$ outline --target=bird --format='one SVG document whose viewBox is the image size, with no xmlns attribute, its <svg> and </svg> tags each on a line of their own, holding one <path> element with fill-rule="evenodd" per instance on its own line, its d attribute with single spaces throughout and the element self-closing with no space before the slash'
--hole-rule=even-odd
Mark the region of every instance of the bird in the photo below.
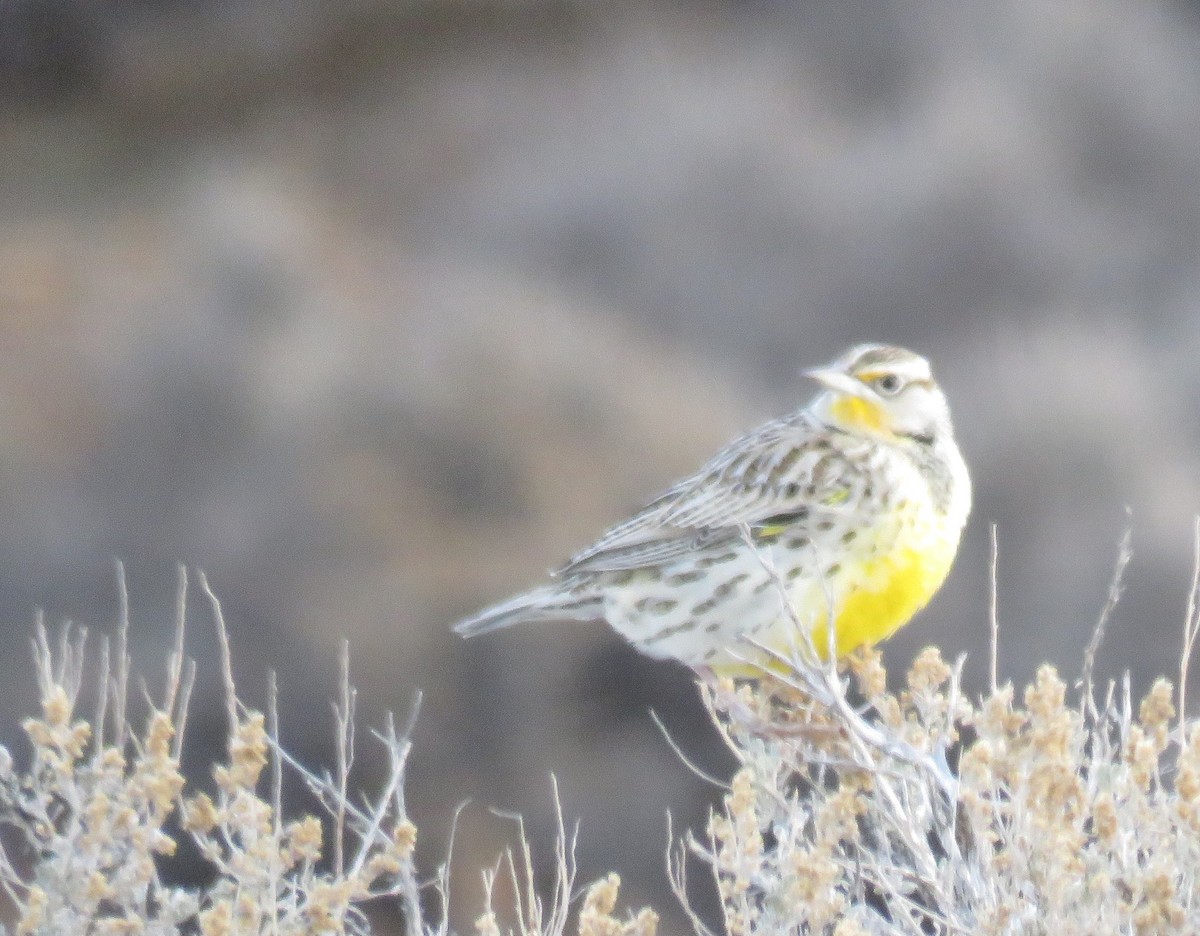
<svg viewBox="0 0 1200 936">
<path fill-rule="evenodd" d="M 818 384 L 818 392 L 804 408 L 764 424 L 728 444 L 697 471 L 679 481 L 552 572 L 550 581 L 460 621 L 453 629 L 466 637 L 534 621 L 605 621 L 638 650 L 654 658 L 675 659 L 708 676 L 752 676 L 771 669 L 803 647 L 822 662 L 880 642 L 910 621 L 939 590 L 951 569 L 972 504 L 970 475 L 954 436 L 948 404 L 926 358 L 902 347 L 859 343 L 826 366 L 803 372 Z"/>
</svg>

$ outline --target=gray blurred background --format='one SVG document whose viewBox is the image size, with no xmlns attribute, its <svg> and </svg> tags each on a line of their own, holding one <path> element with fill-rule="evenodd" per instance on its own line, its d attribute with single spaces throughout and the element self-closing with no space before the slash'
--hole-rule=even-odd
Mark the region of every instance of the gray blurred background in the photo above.
<svg viewBox="0 0 1200 936">
<path fill-rule="evenodd" d="M 998 524 L 1002 675 L 1023 682 L 1046 659 L 1074 674 L 1104 596 L 1129 507 L 1135 554 L 1098 668 L 1108 676 L 1130 667 L 1138 687 L 1176 667 L 1200 493 L 1200 7 L 1182 0 L 1002 0 L 632 3 L 7 0 L 0 8 L 0 608 L 4 673 L 0 738 L 11 744 L 34 697 L 26 649 L 35 608 L 109 632 L 116 611 L 113 558 L 127 562 L 137 663 L 154 688 L 169 641 L 176 562 L 203 566 L 225 603 L 246 697 L 261 704 L 268 667 L 279 670 L 285 736 L 301 758 L 326 765 L 339 642 L 349 638 L 365 722 L 425 691 L 409 788 L 427 870 L 442 860 L 453 808 L 468 797 L 455 850 L 456 925 L 465 931 L 478 908 L 478 874 L 515 832 L 486 807 L 524 812 L 543 855 L 551 848 L 550 772 L 557 774 L 567 817 L 581 819 L 580 876 L 621 871 L 630 902 L 654 901 L 672 933 L 684 926 L 665 889 L 666 817 L 698 830 L 718 792 L 689 773 L 651 722 L 653 709 L 697 764 L 725 776 L 731 765 L 706 725 L 688 672 L 636 657 L 602 626 L 515 630 L 465 644 L 448 631 L 455 618 L 525 586 L 743 429 L 802 404 L 812 390 L 797 373 L 864 339 L 899 342 L 929 354 L 947 391 L 976 485 L 976 509 L 954 574 L 931 608 L 886 646 L 894 672 L 930 642 L 969 657 L 972 685 L 986 672 L 989 523 Z M 203 667 L 192 727 L 195 768 L 221 733 L 211 631 L 197 601 L 189 645 Z"/>
</svg>

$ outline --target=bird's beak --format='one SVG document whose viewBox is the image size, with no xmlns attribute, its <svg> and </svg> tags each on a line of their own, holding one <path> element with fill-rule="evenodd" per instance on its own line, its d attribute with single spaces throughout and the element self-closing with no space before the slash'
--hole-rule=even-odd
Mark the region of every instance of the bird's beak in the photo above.
<svg viewBox="0 0 1200 936">
<path fill-rule="evenodd" d="M 842 370 L 832 367 L 825 367 L 804 371 L 803 375 L 815 380 L 825 387 L 836 392 L 862 398 L 866 389 L 862 383 L 851 377 Z"/>
</svg>

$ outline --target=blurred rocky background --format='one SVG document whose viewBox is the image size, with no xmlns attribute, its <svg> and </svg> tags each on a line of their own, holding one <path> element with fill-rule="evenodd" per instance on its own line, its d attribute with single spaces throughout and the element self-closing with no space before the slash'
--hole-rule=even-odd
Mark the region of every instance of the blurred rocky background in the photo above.
<svg viewBox="0 0 1200 936">
<path fill-rule="evenodd" d="M 812 391 L 797 373 L 862 340 L 899 341 L 929 354 L 949 395 L 977 489 L 975 514 L 952 579 L 924 615 L 886 646 L 895 673 L 929 642 L 968 658 L 973 686 L 986 671 L 990 523 L 999 527 L 1000 672 L 1020 682 L 1047 658 L 1074 674 L 1105 595 L 1121 531 L 1132 523 L 1134 558 L 1098 664 L 1106 676 L 1130 667 L 1137 687 L 1177 667 L 1200 487 L 1200 6 L 1180 0 L 937 0 L 713 0 L 685 3 L 319 0 L 7 0 L 0 8 L 0 739 L 12 745 L 34 696 L 26 654 L 35 608 L 108 634 L 117 609 L 113 559 L 127 562 L 136 662 L 153 690 L 169 643 L 176 563 L 202 566 L 224 601 L 247 698 L 262 702 L 268 667 L 280 673 L 284 734 L 299 757 L 326 765 L 339 642 L 349 638 L 366 722 L 425 693 L 410 784 L 426 869 L 443 860 L 454 807 L 467 798 L 455 848 L 456 927 L 467 932 L 479 898 L 478 870 L 514 838 L 514 826 L 487 808 L 525 813 L 537 847 L 550 856 L 552 771 L 568 818 L 581 820 L 580 877 L 620 870 L 630 902 L 654 901 L 670 934 L 685 928 L 665 889 L 666 816 L 697 830 L 718 793 L 682 764 L 650 717 L 652 709 L 696 764 L 723 777 L 731 767 L 705 722 L 688 672 L 636 657 L 602 626 L 514 630 L 464 645 L 448 631 L 455 618 L 525 586 L 746 427 L 801 404 Z M 196 602 L 188 645 L 203 667 L 190 729 L 201 750 L 222 731 L 210 624 Z"/>
</svg>

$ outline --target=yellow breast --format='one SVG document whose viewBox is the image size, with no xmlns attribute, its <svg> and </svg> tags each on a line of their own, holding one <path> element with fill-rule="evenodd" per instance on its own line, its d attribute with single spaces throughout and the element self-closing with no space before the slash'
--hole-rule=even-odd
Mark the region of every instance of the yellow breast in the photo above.
<svg viewBox="0 0 1200 936">
<path fill-rule="evenodd" d="M 905 624 L 930 601 L 947 576 L 956 551 L 957 541 L 934 537 L 920 543 L 897 548 L 866 561 L 846 572 L 833 590 L 835 621 L 836 655 L 840 658 L 860 646 L 874 644 L 888 637 Z M 825 656 L 828 638 L 823 619 L 814 629 L 814 642 L 821 656 Z"/>
</svg>

